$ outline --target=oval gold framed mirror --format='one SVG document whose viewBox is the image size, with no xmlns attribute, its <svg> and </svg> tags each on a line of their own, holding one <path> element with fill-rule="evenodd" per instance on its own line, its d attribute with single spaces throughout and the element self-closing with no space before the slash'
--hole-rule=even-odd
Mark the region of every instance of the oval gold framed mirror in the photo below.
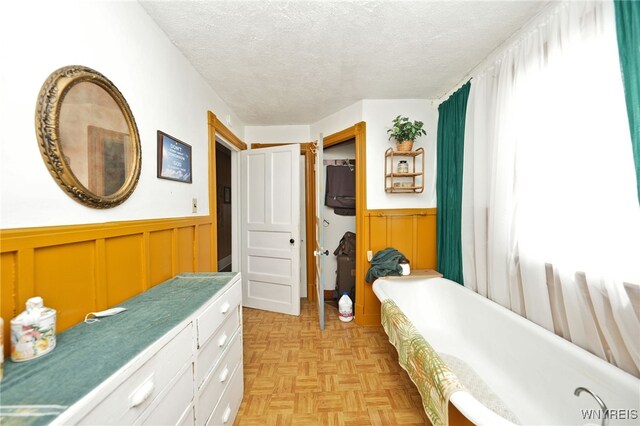
<svg viewBox="0 0 640 426">
<path fill-rule="evenodd" d="M 78 202 L 93 208 L 111 208 L 123 203 L 136 188 L 141 168 L 141 149 L 139 136 L 134 117 L 124 97 L 112 82 L 99 72 L 85 66 L 67 66 L 54 71 L 44 83 L 39 95 L 36 112 L 36 128 L 40 151 L 51 174 L 64 191 Z"/>
</svg>

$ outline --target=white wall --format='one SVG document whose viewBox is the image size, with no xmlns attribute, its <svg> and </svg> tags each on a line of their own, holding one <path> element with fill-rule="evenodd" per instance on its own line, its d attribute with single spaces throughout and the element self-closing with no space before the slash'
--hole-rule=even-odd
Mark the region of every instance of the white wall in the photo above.
<svg viewBox="0 0 640 426">
<path fill-rule="evenodd" d="M 250 145 L 252 143 L 303 143 L 310 142 L 310 125 L 281 125 L 277 126 L 245 126 L 245 142 Z"/>
<path fill-rule="evenodd" d="M 266 126 L 245 126 L 245 140 L 248 144 L 255 143 L 302 143 L 316 141 L 321 133 L 325 136 L 335 133 L 352 126 L 362 120 L 362 101 L 357 102 L 330 115 L 310 125 L 288 125 Z"/>
<path fill-rule="evenodd" d="M 418 208 L 427 208 L 436 207 L 436 189 L 435 185 L 436 171 L 436 142 L 438 114 L 436 101 L 421 99 L 401 99 L 399 100 L 362 100 L 327 117 L 311 125 L 311 138 L 315 139 L 319 133 L 327 135 L 340 131 L 362 121 L 366 121 L 366 129 L 367 209 Z M 392 193 L 386 193 L 384 189 L 384 152 L 390 147 L 396 146 L 388 140 L 387 130 L 391 125 L 391 121 L 398 115 L 408 116 L 412 120 L 424 121 L 427 135 L 418 139 L 414 145 L 414 149 L 422 146 L 425 150 L 425 189 L 421 194 Z"/>
<path fill-rule="evenodd" d="M 324 288 L 328 290 L 335 290 L 337 263 L 337 258 L 332 254 L 338 245 L 340 240 L 346 231 L 356 232 L 356 225 L 355 216 L 343 216 L 335 214 L 334 209 L 330 207 L 324 206 L 324 218 L 330 224 L 323 227 L 324 231 L 324 248 L 329 250 L 329 254 L 325 259 L 325 277 Z M 322 152 L 325 159 L 355 159 L 355 143 L 345 143 L 328 148 Z M 322 185 L 324 190 L 326 194 L 326 185 Z M 326 175 L 326 166 L 323 166 Z M 321 199 L 324 200 L 324 193 Z"/>
<path fill-rule="evenodd" d="M 330 115 L 310 125 L 310 132 L 311 140 L 317 140 L 320 133 L 321 133 L 325 136 L 338 132 L 346 128 L 348 128 L 363 120 L 362 111 L 363 101 L 359 101 Z"/>
<path fill-rule="evenodd" d="M 436 143 L 438 114 L 436 104 L 433 100 L 418 99 L 406 100 L 363 100 L 363 109 L 362 120 L 366 122 L 367 192 L 367 209 L 415 208 L 427 208 L 436 207 L 436 189 L 435 185 L 436 171 Z M 384 189 L 384 154 L 387 149 L 396 145 L 389 140 L 387 131 L 391 126 L 392 120 L 399 115 L 407 116 L 411 120 L 423 121 L 427 134 L 417 139 L 413 149 L 420 147 L 425 148 L 425 187 L 423 193 L 386 193 Z"/>
<path fill-rule="evenodd" d="M 141 219 L 191 216 L 191 198 L 198 197 L 199 215 L 208 213 L 208 164 L 207 109 L 222 117 L 231 116 L 233 133 L 244 138 L 244 126 L 151 19 L 137 2 L 14 2 L 2 2 L 0 9 L 0 55 L 3 65 L 0 69 L 0 155 L 2 162 L 0 169 L 0 228 L 9 228 L 91 223 Z M 142 145 L 142 169 L 139 183 L 131 197 L 122 205 L 105 211 L 82 206 L 64 193 L 50 176 L 38 149 L 34 123 L 34 113 L 39 90 L 50 72 L 67 65 L 84 65 L 95 69 L 109 78 L 125 96 L 136 119 Z M 193 185 L 156 179 L 156 130 L 161 130 L 193 146 Z"/>
</svg>

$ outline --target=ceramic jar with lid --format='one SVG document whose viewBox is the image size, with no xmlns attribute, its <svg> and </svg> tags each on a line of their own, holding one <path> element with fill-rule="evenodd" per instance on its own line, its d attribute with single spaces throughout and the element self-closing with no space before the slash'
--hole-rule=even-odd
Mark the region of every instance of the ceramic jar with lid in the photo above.
<svg viewBox="0 0 640 426">
<path fill-rule="evenodd" d="M 27 361 L 42 356 L 54 349 L 56 345 L 56 310 L 44 306 L 42 297 L 34 297 L 27 300 L 26 305 L 26 310 L 11 320 L 11 357 L 12 361 L 17 362 Z"/>
</svg>

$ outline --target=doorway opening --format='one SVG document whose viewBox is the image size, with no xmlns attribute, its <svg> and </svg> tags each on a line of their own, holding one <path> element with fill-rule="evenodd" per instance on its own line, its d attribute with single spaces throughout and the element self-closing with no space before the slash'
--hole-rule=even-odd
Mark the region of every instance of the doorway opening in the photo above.
<svg viewBox="0 0 640 426">
<path fill-rule="evenodd" d="M 358 166 L 355 170 L 355 221 L 356 247 L 354 256 L 356 260 L 355 269 L 354 314 L 356 323 L 365 324 L 367 320 L 364 309 L 365 302 L 364 298 L 365 294 L 364 281 L 366 257 L 364 255 L 365 240 L 368 236 L 364 233 L 364 217 L 366 205 L 366 122 L 359 122 L 353 126 L 323 138 L 320 157 L 325 153 L 321 151 L 328 150 L 332 147 L 344 144 L 353 144 L 354 153 L 353 158 Z M 331 281 L 323 277 L 326 275 L 322 261 L 312 263 L 315 273 L 314 292 L 323 299 L 318 302 L 321 330 L 324 326 L 324 305 L 323 300 L 332 298 L 335 291 L 325 289 L 335 287 L 335 276 Z M 324 204 L 324 200 L 319 198 L 318 188 L 324 184 L 312 184 L 307 193 L 307 199 L 312 200 L 315 208 L 306 211 L 307 224 L 313 224 L 313 229 L 319 231 L 317 235 L 324 234 L 320 227 L 317 219 L 314 215 L 316 203 Z M 321 252 L 329 256 L 329 249 L 335 249 L 328 246 L 322 247 Z M 324 170 L 320 167 L 315 167 L 320 174 Z M 312 182 L 318 181 L 317 176 Z M 315 295 L 311 293 L 310 298 Z"/>
<path fill-rule="evenodd" d="M 342 294 L 346 292 L 353 301 L 355 297 L 355 285 L 356 255 L 355 251 L 348 251 L 339 249 L 342 239 L 350 240 L 346 233 L 356 234 L 355 189 L 355 176 L 357 165 L 355 155 L 355 137 L 341 143 L 325 148 L 323 154 L 323 174 L 326 178 L 327 185 L 323 185 L 321 197 L 324 201 L 324 221 L 323 226 L 325 248 L 329 250 L 329 254 L 325 260 L 325 280 L 324 284 L 325 302 L 336 307 Z"/>
<path fill-rule="evenodd" d="M 324 295 L 324 286 L 318 278 L 315 251 L 317 243 L 316 234 L 317 225 L 316 218 L 317 194 L 316 148 L 316 142 L 299 144 L 301 154 L 305 156 L 304 163 L 304 191 L 300 191 L 300 197 L 305 199 L 304 208 L 299 208 L 305 223 L 299 230 L 305 247 L 301 254 L 300 259 L 306 258 L 306 273 L 301 273 L 300 280 L 306 275 L 307 297 L 309 301 L 317 301 L 317 296 Z M 355 152 L 353 157 L 358 163 L 356 174 L 356 210 L 355 222 L 356 234 L 364 236 L 364 223 L 366 176 L 366 122 L 359 122 L 353 126 L 323 138 L 322 147 L 326 149 L 345 143 L 351 143 Z M 364 306 L 364 276 L 366 257 L 362 256 L 356 256 L 355 287 L 355 298 L 356 302 L 354 308 L 356 323 L 365 323 Z M 251 150 L 286 145 L 275 143 L 270 144 L 252 143 Z M 360 254 L 364 253 L 364 238 L 359 238 L 356 242 L 356 253 Z M 323 301 L 318 314 L 322 317 L 324 312 Z M 328 290 L 332 298 L 334 290 Z M 335 287 L 335 274 L 332 281 Z M 324 323 L 321 319 L 321 330 Z M 305 292 L 300 290 L 299 296 Z M 302 180 L 302 172 L 299 179 Z"/>
<path fill-rule="evenodd" d="M 232 209 L 232 171 L 231 150 L 220 143 L 216 141 L 216 207 L 217 229 L 217 270 L 221 272 L 228 272 L 232 271 Z"/>
</svg>

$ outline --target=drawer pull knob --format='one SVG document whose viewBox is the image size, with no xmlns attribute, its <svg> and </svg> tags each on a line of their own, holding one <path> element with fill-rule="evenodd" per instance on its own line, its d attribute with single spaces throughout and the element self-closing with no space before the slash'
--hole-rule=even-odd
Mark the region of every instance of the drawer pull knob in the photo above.
<svg viewBox="0 0 640 426">
<path fill-rule="evenodd" d="M 129 398 L 129 408 L 133 408 L 138 406 L 142 404 L 152 394 L 154 387 L 153 376 L 147 382 L 142 385 L 131 394 Z"/>
<path fill-rule="evenodd" d="M 225 367 L 221 374 L 220 373 L 219 379 L 221 383 L 225 382 L 228 376 L 229 371 L 227 367 Z"/>
<path fill-rule="evenodd" d="M 227 337 L 226 333 L 224 334 L 223 334 L 221 338 L 220 338 L 218 342 L 219 346 L 219 347 L 223 347 L 226 342 L 228 337 Z"/>
<path fill-rule="evenodd" d="M 229 302 L 226 302 L 222 305 L 221 310 L 221 314 L 226 314 L 229 310 L 230 306 Z"/>
<path fill-rule="evenodd" d="M 231 409 L 229 405 L 228 405 L 225 410 L 223 415 L 222 422 L 226 424 L 230 417 L 231 413 Z"/>
</svg>

